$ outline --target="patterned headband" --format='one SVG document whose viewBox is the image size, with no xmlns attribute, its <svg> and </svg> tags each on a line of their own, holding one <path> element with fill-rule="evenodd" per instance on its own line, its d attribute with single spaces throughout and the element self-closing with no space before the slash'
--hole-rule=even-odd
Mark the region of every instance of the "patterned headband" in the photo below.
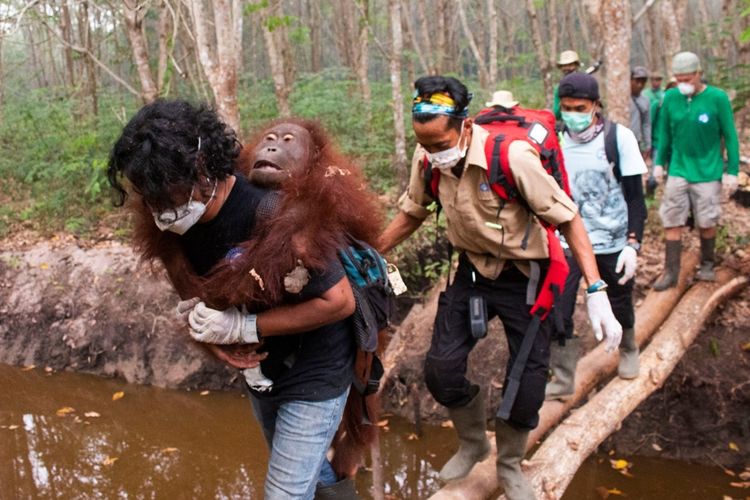
<svg viewBox="0 0 750 500">
<path fill-rule="evenodd" d="M 458 118 L 466 118 L 468 115 L 468 106 L 458 111 L 455 100 L 445 93 L 436 93 L 429 96 L 414 95 L 413 101 L 412 114 L 418 114 L 422 113 L 429 114 L 440 114 Z"/>
</svg>

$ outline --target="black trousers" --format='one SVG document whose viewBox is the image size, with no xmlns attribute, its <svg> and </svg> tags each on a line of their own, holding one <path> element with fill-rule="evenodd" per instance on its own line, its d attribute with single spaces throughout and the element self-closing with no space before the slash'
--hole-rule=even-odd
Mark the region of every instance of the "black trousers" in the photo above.
<svg viewBox="0 0 750 500">
<path fill-rule="evenodd" d="M 623 285 L 619 285 L 617 281 L 622 277 L 622 273 L 617 273 L 615 269 L 619 252 L 615 253 L 596 255 L 596 261 L 601 277 L 608 284 L 607 293 L 615 317 L 625 330 L 634 326 L 635 320 L 632 298 L 634 278 Z M 582 276 L 581 270 L 573 257 L 568 254 L 567 259 L 570 269 L 561 300 L 561 305 L 566 338 L 571 338 L 574 330 L 573 318 L 576 302 L 576 298 Z"/>
<path fill-rule="evenodd" d="M 478 393 L 478 386 L 471 384 L 466 377 L 468 355 L 478 342 L 469 331 L 468 302 L 470 295 L 482 295 L 486 300 L 489 320 L 497 315 L 503 323 L 510 353 L 505 375 L 506 382 L 531 318 L 526 300 L 528 278 L 513 265 L 508 266 L 495 281 L 487 279 L 476 272 L 466 256 L 461 255 L 455 279 L 440 296 L 431 345 L 426 357 L 425 376 L 427 386 L 434 398 L 441 404 L 450 408 L 465 406 Z M 543 402 L 549 366 L 551 321 L 545 320 L 541 324 L 521 379 L 519 391 L 511 411 L 509 421 L 518 428 L 532 429 L 538 425 L 538 412 Z M 476 278 L 476 282 L 472 282 L 472 270 Z"/>
</svg>

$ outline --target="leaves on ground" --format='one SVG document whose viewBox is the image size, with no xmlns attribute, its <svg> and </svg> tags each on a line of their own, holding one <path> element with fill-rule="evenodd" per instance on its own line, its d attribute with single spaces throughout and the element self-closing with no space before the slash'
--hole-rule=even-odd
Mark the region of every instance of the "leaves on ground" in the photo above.
<svg viewBox="0 0 750 500">
<path fill-rule="evenodd" d="M 98 413 L 93 411 L 89 411 L 84 413 L 84 416 L 88 418 L 99 418 L 101 415 Z"/>
<path fill-rule="evenodd" d="M 112 396 L 112 401 L 116 401 L 123 398 L 125 394 L 123 391 L 117 391 L 119 392 L 115 392 Z"/>
<path fill-rule="evenodd" d="M 628 497 L 625 493 L 620 490 L 616 488 L 608 488 L 600 486 L 595 489 L 600 498 L 605 499 L 609 498 L 611 496 L 619 496 Z"/>
<path fill-rule="evenodd" d="M 102 465 L 109 466 L 113 465 L 119 458 L 117 457 L 112 457 L 108 456 L 102 461 Z"/>
<path fill-rule="evenodd" d="M 729 449 L 730 449 L 736 452 L 739 452 L 740 450 L 739 446 L 734 442 L 729 442 L 728 445 Z"/>
<path fill-rule="evenodd" d="M 59 417 L 64 417 L 71 413 L 75 412 L 75 409 L 71 407 L 62 407 L 56 411 L 56 415 Z"/>
</svg>

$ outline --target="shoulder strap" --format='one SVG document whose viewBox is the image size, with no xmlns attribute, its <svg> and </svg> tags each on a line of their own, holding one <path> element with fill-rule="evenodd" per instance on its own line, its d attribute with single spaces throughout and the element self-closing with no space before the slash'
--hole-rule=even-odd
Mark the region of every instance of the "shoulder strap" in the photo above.
<svg viewBox="0 0 750 500">
<path fill-rule="evenodd" d="M 617 140 L 617 123 L 609 120 L 605 118 L 603 131 L 604 137 L 605 152 L 607 160 L 613 167 L 613 172 L 618 183 L 620 182 L 622 177 L 620 165 L 620 158 Z"/>
</svg>

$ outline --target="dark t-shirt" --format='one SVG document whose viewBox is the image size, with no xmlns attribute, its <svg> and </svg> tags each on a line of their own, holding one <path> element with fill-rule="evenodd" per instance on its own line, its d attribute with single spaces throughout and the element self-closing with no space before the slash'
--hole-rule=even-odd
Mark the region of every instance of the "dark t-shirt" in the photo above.
<svg viewBox="0 0 750 500">
<path fill-rule="evenodd" d="M 298 400 L 320 401 L 330 399 L 339 395 L 352 383 L 355 346 L 350 320 L 346 319 L 305 333 L 270 337 L 265 338 L 262 350 L 270 354 L 260 365 L 264 375 L 273 381 L 273 389 L 266 393 L 253 392 L 258 397 L 275 401 Z M 238 175 L 234 186 L 223 206 L 215 218 L 206 223 L 197 224 L 185 233 L 182 238 L 183 248 L 189 260 L 199 274 L 205 274 L 218 262 L 229 255 L 237 244 L 250 238 L 259 203 L 269 192 L 253 186 L 243 177 Z M 288 294 L 285 303 L 298 303 L 320 296 L 341 280 L 346 275 L 340 261 L 334 260 L 322 273 L 311 273 L 310 282 L 297 294 Z"/>
</svg>

